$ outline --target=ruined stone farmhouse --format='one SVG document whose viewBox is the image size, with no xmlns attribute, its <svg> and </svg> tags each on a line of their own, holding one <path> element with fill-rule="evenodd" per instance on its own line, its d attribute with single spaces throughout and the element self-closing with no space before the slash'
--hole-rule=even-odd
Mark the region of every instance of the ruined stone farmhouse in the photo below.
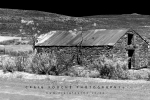
<svg viewBox="0 0 150 100">
<path fill-rule="evenodd" d="M 45 51 L 46 52 L 55 52 L 56 56 L 59 56 L 58 59 L 61 58 L 68 63 L 71 62 L 73 66 L 74 65 L 79 64 L 84 65 L 88 60 L 89 62 L 98 57 L 101 55 L 106 55 L 104 56 L 112 58 L 115 54 L 115 57 L 129 58 L 128 61 L 128 67 L 129 69 L 134 68 L 138 68 L 147 66 L 148 62 L 148 42 L 141 37 L 138 33 L 131 29 L 127 29 L 123 28 L 124 29 L 97 29 L 85 31 L 72 32 L 62 31 L 53 31 L 46 35 L 41 37 L 36 44 L 35 47 L 38 53 Z"/>
</svg>

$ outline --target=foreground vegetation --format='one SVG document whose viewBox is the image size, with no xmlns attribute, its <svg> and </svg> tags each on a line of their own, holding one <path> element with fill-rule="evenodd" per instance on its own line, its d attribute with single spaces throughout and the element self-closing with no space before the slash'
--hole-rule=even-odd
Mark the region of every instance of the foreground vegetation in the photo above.
<svg viewBox="0 0 150 100">
<path fill-rule="evenodd" d="M 135 74 L 128 71 L 127 64 L 128 59 L 117 58 L 110 59 L 102 55 L 93 60 L 92 63 L 86 62 L 84 64 L 80 65 L 76 64 L 71 64 L 74 62 L 69 62 L 64 59 L 58 59 L 55 53 L 47 53 L 45 52 L 37 54 L 34 53 L 30 54 L 26 52 L 25 54 L 23 53 L 22 53 L 18 56 L 2 56 L 1 54 L 1 69 L 5 72 L 12 72 L 12 73 L 16 71 L 25 72 L 42 75 L 53 75 L 64 76 L 83 77 L 101 78 L 110 79 L 143 79 L 143 77 L 139 74 Z M 150 74 L 147 75 L 149 76 L 145 78 L 148 80 L 150 79 Z"/>
</svg>

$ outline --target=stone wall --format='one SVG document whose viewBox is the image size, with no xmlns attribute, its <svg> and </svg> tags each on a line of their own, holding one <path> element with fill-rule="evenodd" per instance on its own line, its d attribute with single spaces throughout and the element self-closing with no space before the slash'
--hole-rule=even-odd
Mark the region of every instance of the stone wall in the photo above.
<svg viewBox="0 0 150 100">
<path fill-rule="evenodd" d="M 132 64 L 132 69 L 133 67 L 137 68 L 147 66 L 148 62 L 148 45 L 139 35 L 135 34 L 134 35 L 134 36 L 131 41 L 132 41 L 131 45 L 129 46 L 134 47 L 135 47 L 133 56 L 131 60 Z M 128 49 L 124 49 L 128 47 L 129 47 L 127 43 L 128 43 L 128 38 L 127 34 L 123 36 L 115 45 L 112 51 L 113 53 L 113 55 L 114 53 L 116 57 L 128 58 Z"/>
<path fill-rule="evenodd" d="M 91 47 L 93 46 L 89 47 L 88 46 L 86 47 L 42 47 L 44 48 L 40 47 L 36 47 L 36 48 L 39 53 L 42 52 L 49 52 L 47 53 L 55 52 L 56 56 L 57 56 L 58 62 L 64 65 L 68 63 L 71 63 L 70 67 L 71 66 L 76 65 L 80 63 L 82 65 L 84 65 L 92 63 L 94 60 L 95 59 L 101 56 L 102 55 L 104 55 L 109 58 L 112 58 L 112 54 L 109 52 L 111 51 L 113 47 L 107 46 L 101 46 Z"/>
<path fill-rule="evenodd" d="M 133 67 L 137 68 L 146 66 L 148 63 L 148 55 L 147 57 L 148 53 L 148 45 L 139 35 L 135 34 L 134 35 L 134 36 L 131 41 L 132 41 L 131 45 L 129 46 L 135 46 L 135 47 L 134 51 L 135 49 L 133 56 L 131 60 L 132 62 L 132 69 Z M 125 35 L 116 43 L 114 47 L 113 52 L 115 55 L 115 56 L 125 58 L 129 57 L 128 56 L 128 49 L 124 49 L 127 47 L 129 47 L 127 43 L 128 43 L 128 38 L 127 34 Z"/>
<path fill-rule="evenodd" d="M 147 66 L 148 62 L 148 45 L 139 35 L 135 35 L 134 37 L 135 41 L 134 40 L 136 48 L 135 51 L 135 65 L 137 68 Z"/>
<path fill-rule="evenodd" d="M 128 41 L 127 37 L 128 39 L 127 35 L 128 34 L 125 35 L 120 39 L 118 41 L 114 46 L 112 52 L 114 55 L 114 57 L 122 58 L 127 59 L 128 57 L 128 53 L 126 49 L 125 49 L 127 46 L 127 41 Z"/>
<path fill-rule="evenodd" d="M 108 46 L 102 46 L 80 47 L 42 47 L 44 48 L 40 47 L 38 48 L 36 47 L 39 52 L 43 52 L 43 50 L 47 52 L 53 52 L 53 50 L 56 54 L 59 62 L 66 64 L 69 63 L 73 63 L 70 65 L 75 65 L 79 63 L 82 65 L 84 65 L 88 63 L 92 63 L 93 61 L 93 60 L 102 55 L 104 55 L 109 58 L 123 58 L 125 60 L 129 58 L 128 55 L 128 49 L 126 49 L 128 46 L 128 37 L 126 33 L 121 39 L 119 39 L 117 43 L 112 47 Z M 135 67 L 137 68 L 146 66 L 148 62 L 148 45 L 139 35 L 135 34 L 134 35 L 134 36 L 131 41 L 132 41 L 131 45 L 130 46 L 136 47 L 132 58 L 131 60 L 132 68 Z M 78 60 L 80 61 L 77 61 Z"/>
</svg>

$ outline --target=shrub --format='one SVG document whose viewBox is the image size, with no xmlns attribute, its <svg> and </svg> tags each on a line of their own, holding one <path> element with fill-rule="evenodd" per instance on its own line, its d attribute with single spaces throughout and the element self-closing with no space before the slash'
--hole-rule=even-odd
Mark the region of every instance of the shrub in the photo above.
<svg viewBox="0 0 150 100">
<path fill-rule="evenodd" d="M 73 52 L 72 54 L 70 49 L 66 55 L 65 50 L 63 50 L 61 51 L 56 52 L 57 56 L 57 67 L 56 68 L 59 73 L 61 74 L 65 73 L 63 74 L 69 75 L 68 71 L 72 66 L 76 65 L 75 58 L 76 60 L 75 56 L 76 57 L 74 53 Z"/>
<path fill-rule="evenodd" d="M 70 76 L 77 77 L 84 77 L 85 76 L 85 72 L 83 71 L 85 71 L 85 67 L 84 66 L 76 65 L 74 66 L 73 66 L 70 68 L 69 69 L 68 73 Z"/>
<path fill-rule="evenodd" d="M 101 67 L 99 71 L 100 73 L 100 77 L 105 78 L 109 78 L 109 80 L 112 76 L 112 73 L 114 69 L 112 69 L 114 68 L 109 66 L 109 65 L 105 65 Z"/>
<path fill-rule="evenodd" d="M 15 57 L 11 58 L 11 56 L 8 60 L 7 58 L 7 61 L 4 61 L 2 67 L 2 68 L 4 72 L 8 72 L 21 71 L 19 72 L 23 71 L 26 71 L 27 59 L 27 57 L 21 56 L 17 56 L 19 57 Z"/>
<path fill-rule="evenodd" d="M 27 61 L 27 57 L 23 56 L 18 56 L 17 58 L 16 56 L 15 63 L 15 67 L 14 65 L 15 69 L 14 67 L 15 71 L 18 71 L 23 72 L 21 71 L 25 72 L 26 70 Z"/>
<path fill-rule="evenodd" d="M 128 75 L 128 71 L 125 69 L 123 68 L 127 68 L 125 66 L 121 66 L 118 64 L 115 66 L 113 66 L 114 70 L 113 68 L 113 73 L 111 78 L 114 79 L 129 79 Z"/>
<path fill-rule="evenodd" d="M 14 71 L 15 62 L 15 58 L 13 57 L 8 56 L 4 56 L 0 59 L 2 60 L 2 68 L 4 72 L 14 72 L 15 70 Z"/>
<path fill-rule="evenodd" d="M 127 72 L 127 59 L 117 58 L 108 59 L 108 58 L 103 55 L 101 56 L 94 61 L 93 64 L 99 72 L 100 73 L 100 77 L 104 78 L 115 79 L 128 79 Z"/>
<path fill-rule="evenodd" d="M 53 72 L 56 72 L 57 61 L 55 55 L 53 54 L 43 52 L 38 54 L 37 54 L 33 57 L 31 66 L 30 67 L 32 73 L 41 74 L 57 74 Z"/>
<path fill-rule="evenodd" d="M 142 79 L 143 80 L 149 80 L 150 74 L 150 70 L 146 68 L 145 69 L 135 70 L 131 69 L 128 71 L 130 75 L 129 74 L 129 78 L 133 80 L 133 79 L 136 80 Z"/>
<path fill-rule="evenodd" d="M 148 79 L 146 80 L 150 81 L 150 72 L 148 75 Z"/>
<path fill-rule="evenodd" d="M 4 74 L 6 72 L 14 72 L 14 69 L 12 65 L 11 67 L 8 63 L 7 65 L 3 66 L 3 70 Z"/>
</svg>

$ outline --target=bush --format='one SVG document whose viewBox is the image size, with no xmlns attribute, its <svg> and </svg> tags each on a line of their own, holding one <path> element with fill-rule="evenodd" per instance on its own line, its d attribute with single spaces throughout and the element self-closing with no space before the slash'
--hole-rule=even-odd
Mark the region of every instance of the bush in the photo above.
<svg viewBox="0 0 150 100">
<path fill-rule="evenodd" d="M 84 66 L 76 65 L 74 66 L 73 66 L 70 68 L 69 69 L 68 73 L 70 76 L 77 77 L 84 77 L 85 76 L 85 72 L 83 71 L 85 71 L 85 67 Z"/>
<path fill-rule="evenodd" d="M 148 75 L 148 79 L 146 80 L 150 81 L 150 72 Z"/>
<path fill-rule="evenodd" d="M 15 71 L 13 67 L 13 66 L 8 63 L 7 65 L 6 63 L 6 65 L 1 68 L 3 68 L 3 72 L 14 72 Z"/>
<path fill-rule="evenodd" d="M 14 71 L 15 62 L 15 58 L 13 57 L 8 56 L 5 56 L 1 57 L 2 64 L 2 68 L 4 72 L 14 72 L 15 70 Z"/>
<path fill-rule="evenodd" d="M 99 71 L 100 75 L 99 77 L 103 78 L 114 79 L 128 79 L 127 72 L 127 59 L 116 58 L 110 59 L 109 59 L 103 55 L 98 58 L 94 60 L 96 61 L 93 62 L 94 67 Z"/>
<path fill-rule="evenodd" d="M 17 56 L 13 57 L 13 59 L 6 60 L 2 67 L 2 68 L 6 73 L 6 71 L 10 72 L 19 71 L 24 71 L 36 74 L 59 75 L 71 76 L 78 77 L 98 77 L 112 79 L 129 79 L 127 64 L 128 59 L 118 58 L 117 57 L 111 58 L 107 58 L 106 56 L 102 55 L 97 58 L 93 59 L 92 60 L 91 62 L 85 59 L 85 65 L 78 65 L 75 63 L 73 63 L 75 58 L 74 56 L 70 56 L 70 54 L 67 56 L 62 53 L 62 55 L 58 53 L 50 52 L 49 53 L 43 52 L 37 54 L 33 53 L 29 55 L 27 52 L 23 52 L 25 53 L 20 53 L 18 54 L 22 56 Z M 13 55 L 17 55 L 16 53 Z M 57 57 L 56 55 L 57 53 Z"/>
<path fill-rule="evenodd" d="M 109 65 L 105 65 L 101 67 L 99 71 L 100 73 L 100 77 L 105 78 L 109 78 L 109 80 L 112 76 L 113 70 L 114 70 L 112 66 L 111 68 Z"/>
<path fill-rule="evenodd" d="M 121 66 L 118 64 L 115 66 L 113 66 L 114 70 L 113 68 L 113 73 L 111 78 L 114 79 L 129 79 L 128 72 L 126 68 L 125 70 L 126 67 L 125 66 Z"/>
<path fill-rule="evenodd" d="M 27 57 L 23 56 L 18 56 L 17 58 L 16 56 L 15 65 L 15 70 L 18 71 L 23 72 L 21 71 L 25 72 L 26 71 L 27 61 Z"/>
<path fill-rule="evenodd" d="M 41 74 L 48 74 L 53 75 L 51 74 L 56 74 L 56 70 L 57 62 L 56 58 L 54 54 L 46 53 L 42 52 L 44 53 L 37 54 L 33 57 L 32 62 L 30 68 L 32 73 Z"/>
<path fill-rule="evenodd" d="M 20 71 L 20 72 L 24 71 L 25 73 L 26 69 L 27 61 L 27 57 L 21 56 L 17 56 L 19 57 L 15 57 L 11 58 L 11 56 L 8 60 L 7 58 L 7 61 L 3 62 L 2 68 L 4 72 L 9 72 Z"/>
<path fill-rule="evenodd" d="M 142 79 L 143 80 L 149 80 L 150 76 L 150 69 L 146 68 L 145 69 L 135 70 L 131 69 L 128 71 L 130 75 L 129 74 L 129 79 L 136 80 Z"/>
</svg>

